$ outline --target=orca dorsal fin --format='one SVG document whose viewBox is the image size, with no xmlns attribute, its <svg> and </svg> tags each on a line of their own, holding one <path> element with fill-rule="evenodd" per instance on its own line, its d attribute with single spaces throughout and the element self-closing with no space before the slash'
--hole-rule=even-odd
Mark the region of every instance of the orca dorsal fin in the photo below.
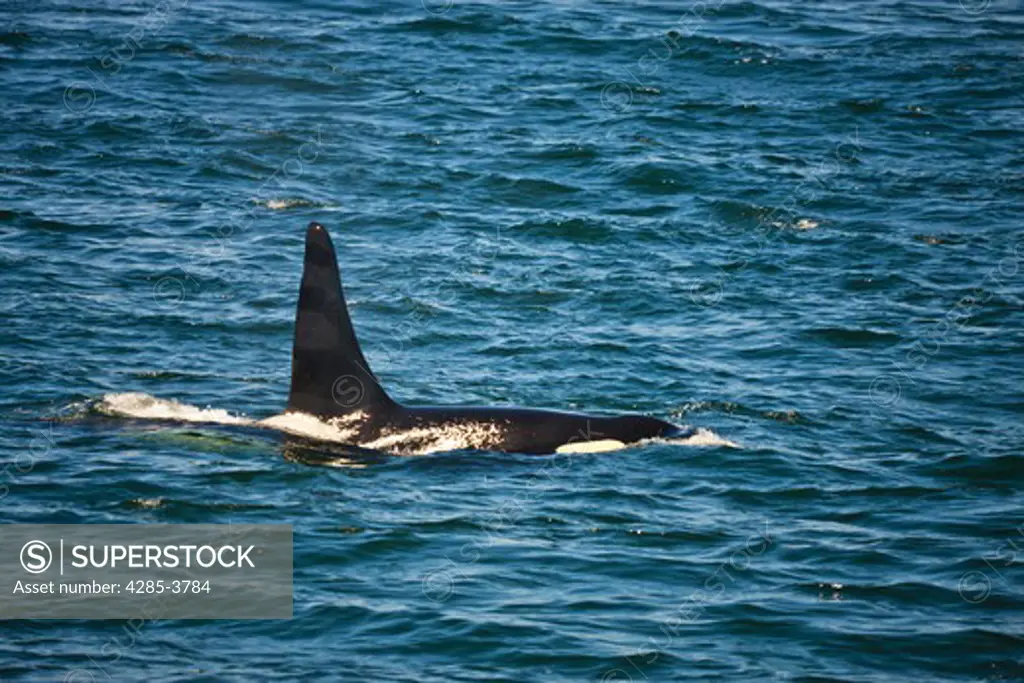
<svg viewBox="0 0 1024 683">
<path fill-rule="evenodd" d="M 304 267 L 298 302 L 292 359 L 292 377 L 287 409 L 323 417 L 339 416 L 362 410 L 373 414 L 394 405 L 373 374 L 361 351 L 346 306 L 334 248 L 326 229 L 314 221 L 307 229 L 305 245 Z"/>
</svg>

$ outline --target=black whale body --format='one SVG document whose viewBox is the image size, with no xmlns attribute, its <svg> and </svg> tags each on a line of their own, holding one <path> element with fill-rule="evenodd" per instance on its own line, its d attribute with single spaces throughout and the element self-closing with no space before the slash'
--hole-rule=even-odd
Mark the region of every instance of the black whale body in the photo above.
<svg viewBox="0 0 1024 683">
<path fill-rule="evenodd" d="M 548 454 L 563 450 L 601 450 L 650 438 L 688 436 L 692 431 L 649 416 L 625 415 L 608 417 L 539 409 L 441 406 L 433 407 L 404 407 L 390 398 L 374 375 L 360 349 L 345 302 L 334 248 L 325 227 L 314 222 L 307 229 L 304 268 L 297 310 L 288 411 L 305 413 L 346 425 L 356 443 L 387 451 L 392 444 L 434 440 L 450 433 L 458 447 L 532 454 Z"/>
</svg>

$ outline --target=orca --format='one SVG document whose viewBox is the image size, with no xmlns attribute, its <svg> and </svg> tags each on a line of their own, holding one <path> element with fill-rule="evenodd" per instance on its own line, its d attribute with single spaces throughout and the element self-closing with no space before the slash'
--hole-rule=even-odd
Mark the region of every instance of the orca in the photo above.
<svg viewBox="0 0 1024 683">
<path fill-rule="evenodd" d="M 647 439 L 688 437 L 695 432 L 652 417 L 640 415 L 601 416 L 551 410 L 503 407 L 447 406 L 415 407 L 401 405 L 388 395 L 370 368 L 360 348 L 345 301 L 335 250 L 327 230 L 315 221 L 308 226 L 305 242 L 304 266 L 297 307 L 292 358 L 292 375 L 286 413 L 306 413 L 328 423 L 346 435 L 344 440 L 362 448 L 399 453 L 471 449 L 535 455 L 612 450 Z"/>
</svg>

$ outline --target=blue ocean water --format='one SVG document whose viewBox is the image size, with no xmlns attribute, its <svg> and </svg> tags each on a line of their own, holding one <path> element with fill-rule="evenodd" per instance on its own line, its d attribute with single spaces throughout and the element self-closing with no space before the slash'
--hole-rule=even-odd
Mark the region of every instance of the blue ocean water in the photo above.
<svg viewBox="0 0 1024 683">
<path fill-rule="evenodd" d="M 683 2 L 276 2 L 253 0 L 106 2 L 4 0 L 0 36 L 0 316 L 0 520 L 6 523 L 294 523 L 295 613 L 291 621 L 2 622 L 0 679 L 34 681 L 320 681 L 1024 680 L 1022 459 L 1024 136 L 1024 7 L 1016 0 L 809 2 L 782 0 Z M 287 448 L 275 432 L 227 422 L 278 415 L 285 404 L 304 225 L 314 219 L 331 229 L 363 349 L 384 383 L 401 402 L 511 405 L 650 414 L 706 429 L 705 445 L 655 443 L 611 453 L 543 458 L 462 451 L 354 462 Z"/>
</svg>

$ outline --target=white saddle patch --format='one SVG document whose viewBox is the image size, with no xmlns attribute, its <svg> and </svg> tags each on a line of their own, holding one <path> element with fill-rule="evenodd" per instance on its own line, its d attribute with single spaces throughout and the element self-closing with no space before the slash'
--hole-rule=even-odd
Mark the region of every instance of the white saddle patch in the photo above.
<svg viewBox="0 0 1024 683">
<path fill-rule="evenodd" d="M 623 448 L 627 445 L 622 441 L 611 439 L 580 442 L 571 442 L 558 447 L 555 452 L 558 454 L 587 453 L 593 453 L 609 451 Z"/>
</svg>

